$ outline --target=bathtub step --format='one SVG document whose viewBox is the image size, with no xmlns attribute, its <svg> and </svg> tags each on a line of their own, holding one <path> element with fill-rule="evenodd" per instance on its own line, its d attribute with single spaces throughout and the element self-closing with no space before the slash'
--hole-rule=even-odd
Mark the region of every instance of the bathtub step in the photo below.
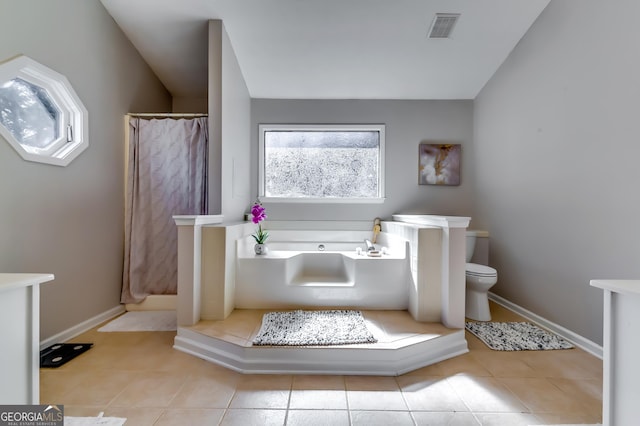
<svg viewBox="0 0 640 426">
<path fill-rule="evenodd" d="M 251 342 L 260 325 L 265 310 L 235 310 L 225 321 L 203 321 L 191 327 L 179 327 L 173 348 L 242 373 L 253 374 L 342 374 L 396 376 L 469 352 L 463 329 L 449 329 L 438 323 L 414 323 L 406 311 L 363 311 L 367 324 L 378 339 L 378 343 L 334 346 L 302 347 L 253 346 Z"/>
</svg>

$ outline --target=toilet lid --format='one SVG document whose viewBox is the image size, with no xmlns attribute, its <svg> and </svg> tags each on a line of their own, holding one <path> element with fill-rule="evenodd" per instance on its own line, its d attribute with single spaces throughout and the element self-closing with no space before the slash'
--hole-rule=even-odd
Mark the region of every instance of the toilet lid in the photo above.
<svg viewBox="0 0 640 426">
<path fill-rule="evenodd" d="M 481 276 L 497 276 L 497 271 L 494 269 L 485 265 L 476 264 L 472 263 L 466 263 L 466 274 L 470 275 Z"/>
</svg>

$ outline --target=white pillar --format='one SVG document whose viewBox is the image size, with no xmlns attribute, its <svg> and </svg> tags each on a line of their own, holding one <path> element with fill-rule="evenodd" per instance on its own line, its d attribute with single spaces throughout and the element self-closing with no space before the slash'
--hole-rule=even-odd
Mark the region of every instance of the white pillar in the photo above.
<svg viewBox="0 0 640 426">
<path fill-rule="evenodd" d="M 191 326 L 200 321 L 201 305 L 201 278 L 202 274 L 201 255 L 202 225 L 221 223 L 223 219 L 223 215 L 210 215 L 190 216 L 181 215 L 173 217 L 178 229 L 178 240 L 177 303 L 176 310 L 178 326 Z"/>
<path fill-rule="evenodd" d="M 400 222 L 409 223 L 426 227 L 436 227 L 442 229 L 442 234 L 440 250 L 440 288 L 441 322 L 446 326 L 452 328 L 464 328 L 465 322 L 465 280 L 466 230 L 472 218 L 466 217 L 430 215 L 393 215 L 393 219 Z M 419 269 L 424 265 L 418 265 Z"/>
</svg>

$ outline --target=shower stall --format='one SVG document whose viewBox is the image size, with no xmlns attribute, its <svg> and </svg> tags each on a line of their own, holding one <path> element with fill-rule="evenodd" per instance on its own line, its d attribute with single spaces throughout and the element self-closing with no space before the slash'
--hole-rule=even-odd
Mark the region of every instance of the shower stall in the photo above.
<svg viewBox="0 0 640 426">
<path fill-rule="evenodd" d="M 177 230 L 173 219 L 174 215 L 206 215 L 208 211 L 207 168 L 208 146 L 208 119 L 206 114 L 128 114 L 125 118 L 125 236 L 121 303 L 125 304 L 127 310 L 175 310 L 175 296 L 177 292 Z"/>
</svg>

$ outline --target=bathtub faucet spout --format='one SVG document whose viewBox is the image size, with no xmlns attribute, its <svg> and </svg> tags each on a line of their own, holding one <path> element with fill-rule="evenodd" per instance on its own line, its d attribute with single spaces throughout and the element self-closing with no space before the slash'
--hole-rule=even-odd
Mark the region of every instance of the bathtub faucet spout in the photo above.
<svg viewBox="0 0 640 426">
<path fill-rule="evenodd" d="M 365 238 L 365 243 L 367 247 L 367 252 L 376 250 L 373 244 L 370 240 L 366 239 Z"/>
</svg>

